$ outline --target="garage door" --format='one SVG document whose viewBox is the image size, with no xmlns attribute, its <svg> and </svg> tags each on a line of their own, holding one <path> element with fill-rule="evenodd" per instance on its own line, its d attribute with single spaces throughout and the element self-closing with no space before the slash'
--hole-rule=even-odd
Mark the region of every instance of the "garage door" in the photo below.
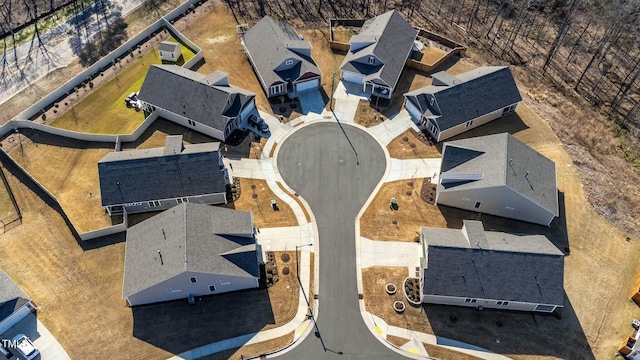
<svg viewBox="0 0 640 360">
<path fill-rule="evenodd" d="M 300 92 L 308 90 L 315 89 L 319 87 L 319 79 L 315 79 L 313 80 L 306 81 L 304 82 L 300 82 L 296 84 L 296 92 Z"/>
<path fill-rule="evenodd" d="M 405 99 L 405 107 L 411 116 L 413 121 L 419 123 L 420 120 L 422 116 L 421 115 L 419 108 L 412 103 L 412 102 L 407 99 Z"/>
<path fill-rule="evenodd" d="M 30 309 L 25 305 L 23 306 L 14 313 L 0 322 L 0 334 L 4 333 L 20 321 L 30 314 Z"/>
<path fill-rule="evenodd" d="M 342 71 L 342 79 L 349 82 L 359 84 L 363 84 L 364 80 L 364 76 L 362 75 L 346 71 Z"/>
</svg>

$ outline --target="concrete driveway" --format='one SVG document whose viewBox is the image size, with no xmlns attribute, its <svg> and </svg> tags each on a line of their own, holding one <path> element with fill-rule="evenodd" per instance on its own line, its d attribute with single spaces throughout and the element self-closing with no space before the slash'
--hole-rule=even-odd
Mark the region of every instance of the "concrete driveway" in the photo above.
<svg viewBox="0 0 640 360">
<path fill-rule="evenodd" d="M 55 338 L 41 322 L 37 318 L 35 314 L 31 314 L 0 336 L 0 339 L 5 339 L 10 340 L 18 334 L 24 334 L 28 336 L 40 352 L 40 359 L 47 360 L 69 360 L 70 358 L 64 349 Z M 11 359 L 16 359 L 18 352 L 14 349 L 8 349 L 16 355 Z M 0 360 L 6 360 L 6 356 L 0 355 Z M 95 339 L 95 341 L 100 341 L 100 339 Z"/>
<path fill-rule="evenodd" d="M 301 106 L 302 114 L 306 115 L 311 112 L 321 114 L 325 107 L 325 103 L 321 92 L 319 88 L 302 92 L 297 94 Z"/>
<path fill-rule="evenodd" d="M 377 339 L 365 325 L 360 311 L 356 272 L 355 218 L 385 172 L 386 162 L 384 153 L 378 142 L 363 130 L 349 125 L 340 125 L 334 122 L 321 122 L 305 126 L 286 139 L 279 150 L 277 161 L 279 171 L 284 181 L 307 201 L 316 218 L 318 231 L 318 245 L 321 256 L 319 264 L 319 291 L 317 324 L 314 335 L 307 336 L 301 344 L 281 356 L 285 359 L 403 359 L 404 357 L 390 350 Z"/>
</svg>

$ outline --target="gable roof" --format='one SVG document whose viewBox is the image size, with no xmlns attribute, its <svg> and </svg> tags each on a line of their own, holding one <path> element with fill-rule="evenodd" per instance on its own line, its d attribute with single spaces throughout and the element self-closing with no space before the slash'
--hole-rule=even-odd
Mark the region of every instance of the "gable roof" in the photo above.
<svg viewBox="0 0 640 360">
<path fill-rule="evenodd" d="M 447 142 L 443 146 L 442 160 L 440 172 L 441 181 L 438 186 L 438 190 L 443 192 L 460 190 L 479 189 L 500 186 L 506 186 L 558 217 L 559 213 L 555 163 L 508 133 L 497 134 Z M 479 180 L 473 175 L 482 175 Z M 453 179 L 445 183 L 445 178 Z"/>
<path fill-rule="evenodd" d="M 496 66 L 492 67 L 481 67 L 456 76 L 441 72 L 433 74 L 433 84 L 404 94 L 418 106 L 425 117 L 434 119 L 440 131 L 446 130 L 491 112 L 522 101 L 517 86 L 509 68 L 505 66 Z M 435 97 L 435 104 L 431 106 L 429 100 L 431 96 Z"/>
<path fill-rule="evenodd" d="M 564 255 L 544 235 L 526 235 L 485 231 L 480 221 L 464 220 L 463 230 L 423 228 L 422 233 L 426 253 L 423 262 L 425 268 L 423 294 L 434 295 L 514 301 L 562 306 L 564 302 L 563 277 Z"/>
<path fill-rule="evenodd" d="M 408 56 L 418 33 L 397 11 L 392 10 L 365 21 L 359 33 L 351 38 L 350 43 L 359 42 L 372 43 L 356 51 L 348 51 L 340 69 L 365 75 L 365 81 L 372 81 L 379 78 L 391 87 L 395 88 Z M 370 55 L 374 55 L 385 65 L 379 66 L 371 66 L 354 61 Z"/>
<path fill-rule="evenodd" d="M 220 156 L 218 151 L 220 143 L 215 142 L 182 146 L 182 135 L 168 136 L 165 140 L 165 147 L 148 149 L 112 152 L 103 157 L 98 163 L 101 197 L 103 206 L 183 197 L 226 192 L 226 181 L 224 175 L 224 171 L 220 169 Z"/>
<path fill-rule="evenodd" d="M 178 43 L 169 41 L 164 41 L 160 43 L 158 48 L 160 52 L 161 51 L 169 52 L 173 52 L 177 49 L 175 48 L 179 48 L 181 46 Z"/>
<path fill-rule="evenodd" d="M 231 85 L 212 82 L 211 79 L 228 78 L 227 74 L 217 71 L 207 76 L 175 65 L 152 65 L 149 69 L 138 95 L 138 99 L 145 102 L 169 111 L 213 128 L 224 131 L 228 121 L 228 117 L 238 117 L 241 109 L 255 98 L 255 94 Z M 233 111 L 226 111 L 228 99 L 231 95 L 233 103 Z"/>
<path fill-rule="evenodd" d="M 245 236 L 253 233 L 253 219 L 251 213 L 206 205 L 190 203 L 182 203 L 129 228 L 127 234 L 123 288 L 123 296 L 127 297 L 186 271 L 246 277 L 259 277 L 259 267 L 256 253 L 255 238 Z"/>
<path fill-rule="evenodd" d="M 26 303 L 30 301 L 29 297 L 17 286 L 7 274 L 0 270 L 0 321 L 1 321 L 13 314 L 18 309 Z"/>
<path fill-rule="evenodd" d="M 321 75 L 322 73 L 311 56 L 311 45 L 308 41 L 302 40 L 291 25 L 275 20 L 269 16 L 265 16 L 243 35 L 242 40 L 249 53 L 254 66 L 267 86 L 280 81 L 286 81 L 288 77 L 292 81 L 309 72 Z M 289 58 L 299 60 L 298 64 L 292 68 L 282 72 L 273 70 Z"/>
</svg>

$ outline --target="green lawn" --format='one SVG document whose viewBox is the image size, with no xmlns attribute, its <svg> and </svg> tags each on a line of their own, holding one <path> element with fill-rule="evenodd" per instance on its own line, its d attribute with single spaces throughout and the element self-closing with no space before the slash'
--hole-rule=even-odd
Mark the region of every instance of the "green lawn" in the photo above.
<svg viewBox="0 0 640 360">
<path fill-rule="evenodd" d="M 143 111 L 137 112 L 133 109 L 126 107 L 124 100 L 130 93 L 139 90 L 151 64 L 161 64 L 157 51 L 155 49 L 142 57 L 135 60 L 135 62 L 110 81 L 92 93 L 58 118 L 52 122 L 52 126 L 81 132 L 115 134 L 127 134 L 134 131 L 144 119 Z"/>
</svg>

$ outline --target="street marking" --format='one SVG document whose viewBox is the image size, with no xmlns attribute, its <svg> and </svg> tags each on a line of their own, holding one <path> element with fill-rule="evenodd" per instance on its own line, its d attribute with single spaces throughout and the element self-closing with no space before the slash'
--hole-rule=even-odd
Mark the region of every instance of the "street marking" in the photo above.
<svg viewBox="0 0 640 360">
<path fill-rule="evenodd" d="M 305 333 L 304 332 L 306 329 L 308 325 L 306 324 L 308 323 L 304 323 L 300 328 L 299 330 L 299 334 Z"/>
<path fill-rule="evenodd" d="M 413 354 L 418 354 L 419 356 L 420 352 L 418 349 L 413 348 L 409 348 L 408 351 L 409 352 Z"/>
<path fill-rule="evenodd" d="M 378 326 L 376 324 L 375 329 L 378 333 L 378 334 L 382 335 L 383 334 L 383 330 Z"/>
</svg>

